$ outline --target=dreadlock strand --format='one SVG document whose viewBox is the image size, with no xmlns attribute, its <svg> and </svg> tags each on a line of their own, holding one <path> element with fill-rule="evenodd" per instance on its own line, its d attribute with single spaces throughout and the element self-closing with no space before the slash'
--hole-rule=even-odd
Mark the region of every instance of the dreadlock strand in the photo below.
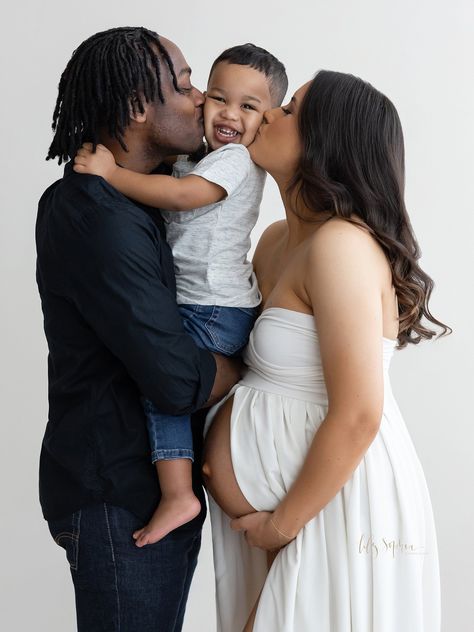
<svg viewBox="0 0 474 632">
<path fill-rule="evenodd" d="M 176 91 L 180 91 L 179 90 L 177 79 L 173 63 L 170 56 L 168 52 L 159 39 L 157 41 L 158 47 L 160 53 L 165 60 L 167 64 L 172 77 L 173 85 Z"/>
<path fill-rule="evenodd" d="M 52 121 L 54 136 L 48 151 L 47 160 L 57 158 L 59 164 L 72 158 L 85 140 L 91 142 L 95 148 L 100 140 L 101 129 L 106 129 L 109 135 L 117 140 L 124 150 L 128 151 L 124 139 L 126 129 L 130 122 L 130 111 L 144 113 L 144 102 L 153 102 L 157 97 L 161 103 L 165 102 L 162 86 L 163 76 L 163 62 L 170 74 L 174 89 L 179 90 L 172 60 L 157 34 L 144 28 L 119 27 L 93 35 L 76 49 L 61 76 Z"/>
</svg>

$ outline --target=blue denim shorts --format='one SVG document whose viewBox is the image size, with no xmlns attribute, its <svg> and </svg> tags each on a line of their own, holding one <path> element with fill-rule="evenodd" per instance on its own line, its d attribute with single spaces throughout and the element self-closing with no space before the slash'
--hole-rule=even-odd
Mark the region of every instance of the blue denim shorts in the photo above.
<svg viewBox="0 0 474 632">
<path fill-rule="evenodd" d="M 182 316 L 185 330 L 192 336 L 197 345 L 214 352 L 229 356 L 238 355 L 246 345 L 251 331 L 258 314 L 259 307 L 245 308 L 210 305 L 200 305 L 182 304 L 178 307 Z"/>
<path fill-rule="evenodd" d="M 258 313 L 258 308 L 247 308 L 195 305 L 181 305 L 179 309 L 183 319 L 184 328 L 191 336 L 199 347 L 228 356 L 238 355 L 247 344 L 249 336 Z M 152 452 L 152 462 L 186 458 L 194 460 L 190 419 L 187 415 L 179 416 L 163 415 L 151 401 L 145 399 L 143 405 L 147 420 L 148 433 Z"/>
</svg>

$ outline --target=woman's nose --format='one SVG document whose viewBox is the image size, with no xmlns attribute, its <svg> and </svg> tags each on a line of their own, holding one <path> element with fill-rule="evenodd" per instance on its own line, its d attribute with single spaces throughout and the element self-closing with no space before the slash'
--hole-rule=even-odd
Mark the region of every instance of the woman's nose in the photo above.
<svg viewBox="0 0 474 632">
<path fill-rule="evenodd" d="M 276 119 L 281 118 L 284 114 L 281 108 L 280 107 L 265 111 L 263 118 L 263 122 L 269 124 L 276 120 Z"/>
<path fill-rule="evenodd" d="M 205 98 L 202 92 L 198 90 L 194 85 L 192 89 L 192 94 L 194 102 L 195 107 L 202 107 L 205 101 Z"/>
</svg>

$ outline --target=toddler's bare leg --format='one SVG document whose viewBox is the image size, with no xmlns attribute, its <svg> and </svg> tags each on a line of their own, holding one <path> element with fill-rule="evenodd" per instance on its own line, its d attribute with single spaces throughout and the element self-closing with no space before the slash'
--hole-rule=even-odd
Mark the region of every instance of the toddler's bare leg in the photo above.
<svg viewBox="0 0 474 632">
<path fill-rule="evenodd" d="M 154 543 L 160 540 L 173 530 L 195 518 L 201 510 L 201 505 L 192 488 L 192 462 L 190 459 L 159 460 L 155 463 L 160 483 L 162 497 L 148 525 L 132 534 L 138 547 Z"/>
</svg>

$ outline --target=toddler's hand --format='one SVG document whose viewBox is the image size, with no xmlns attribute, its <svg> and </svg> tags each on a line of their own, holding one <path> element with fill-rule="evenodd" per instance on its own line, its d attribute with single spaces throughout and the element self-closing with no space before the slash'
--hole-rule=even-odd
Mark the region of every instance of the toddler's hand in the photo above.
<svg viewBox="0 0 474 632">
<path fill-rule="evenodd" d="M 113 154 L 106 147 L 101 144 L 97 145 L 95 154 L 92 150 L 93 146 L 92 143 L 84 143 L 77 153 L 74 159 L 74 171 L 79 173 L 96 175 L 101 176 L 109 182 L 117 168 Z"/>
</svg>

